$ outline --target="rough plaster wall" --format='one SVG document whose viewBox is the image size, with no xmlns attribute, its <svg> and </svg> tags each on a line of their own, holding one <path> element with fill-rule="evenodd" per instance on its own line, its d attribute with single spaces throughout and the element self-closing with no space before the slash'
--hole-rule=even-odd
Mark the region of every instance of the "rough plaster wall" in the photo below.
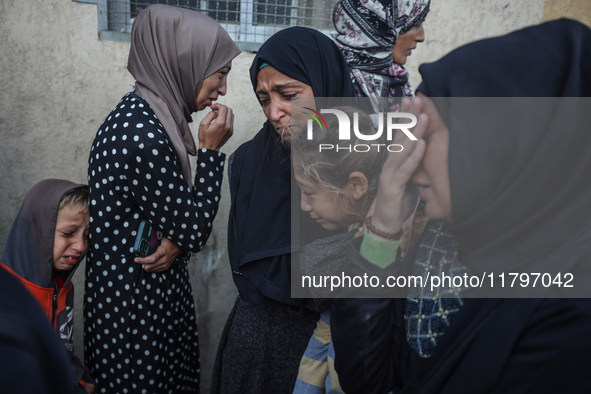
<svg viewBox="0 0 591 394">
<path fill-rule="evenodd" d="M 0 218 L 5 225 L 0 228 L 0 248 L 3 248 L 10 226 L 25 193 L 38 180 L 49 177 L 67 178 L 77 182 L 85 182 L 87 155 L 94 135 L 103 119 L 133 82 L 125 67 L 130 43 L 98 40 L 96 6 L 64 0 L 0 0 L 0 152 Z M 538 22 L 543 15 L 545 0 L 433 0 L 432 10 L 425 24 L 427 39 L 411 56 L 407 64 L 414 88 L 421 81 L 416 67 L 421 63 L 435 60 L 459 45 L 485 37 L 496 36 Z M 213 234 L 203 251 L 192 258 L 191 272 L 199 321 L 202 367 L 202 391 L 207 393 L 216 348 L 227 315 L 236 296 L 227 261 L 226 232 L 229 202 L 226 178 L 223 187 L 223 195 Z M 220 101 L 231 106 L 235 112 L 235 135 L 222 150 L 230 154 L 243 142 L 251 138 L 263 122 L 263 117 L 249 82 L 248 69 L 254 55 L 244 52 L 234 62 L 228 81 L 229 95 Z M 82 351 L 82 324 L 83 266 L 74 278 L 77 289 L 76 344 L 78 354 Z"/>
<path fill-rule="evenodd" d="M 109 110 L 131 81 L 125 74 L 123 65 L 128 46 L 118 43 L 97 41 L 96 22 L 96 8 L 61 0 L 27 1 L 2 0 L 0 10 L 0 127 L 2 138 L 0 158 L 2 200 L 0 214 L 4 224 L 0 230 L 0 246 L 3 246 L 12 221 L 27 190 L 38 180 L 50 177 L 60 177 L 86 183 L 86 161 L 94 133 L 102 120 L 101 115 Z"/>
<path fill-rule="evenodd" d="M 436 61 L 453 49 L 473 41 L 488 37 L 492 37 L 505 34 L 523 27 L 539 23 L 543 13 L 545 0 L 432 0 L 431 9 L 424 24 L 426 38 L 425 42 L 419 45 L 407 62 L 406 66 L 410 73 L 413 90 L 419 85 L 421 78 L 417 68 L 420 64 Z"/>
<path fill-rule="evenodd" d="M 546 0 L 546 4 L 543 15 L 542 21 L 546 21 L 564 17 L 567 18 L 575 19 L 591 27 L 591 1 L 587 0 Z"/>
</svg>

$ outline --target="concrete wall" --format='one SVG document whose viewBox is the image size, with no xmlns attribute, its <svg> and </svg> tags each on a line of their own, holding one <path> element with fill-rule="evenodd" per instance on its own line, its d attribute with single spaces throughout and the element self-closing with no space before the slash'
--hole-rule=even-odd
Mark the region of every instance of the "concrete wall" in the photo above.
<svg viewBox="0 0 591 394">
<path fill-rule="evenodd" d="M 86 182 L 87 157 L 93 137 L 103 119 L 134 81 L 125 70 L 129 43 L 99 40 L 97 32 L 97 10 L 95 5 L 76 3 L 69 0 L 0 0 L 0 208 L 0 249 L 4 246 L 8 232 L 25 193 L 35 182 L 48 177 L 66 178 L 78 182 Z M 425 24 L 427 42 L 418 48 L 407 63 L 415 88 L 421 80 L 416 67 L 423 62 L 434 61 L 457 46 L 480 38 L 498 35 L 539 22 L 543 16 L 550 20 L 559 11 L 544 11 L 546 0 L 433 0 L 432 10 Z M 229 197 L 224 183 L 222 202 L 213 233 L 205 249 L 192 259 L 191 272 L 199 320 L 203 382 L 203 392 L 208 391 L 212 364 L 223 325 L 236 295 L 227 260 L 226 243 L 226 228 Z M 229 95 L 220 102 L 235 108 L 235 136 L 222 150 L 229 154 L 256 133 L 263 122 L 263 116 L 250 85 L 247 71 L 254 54 L 244 52 L 235 61 L 229 79 Z M 77 352 L 82 353 L 82 320 L 83 266 L 76 275 L 77 298 L 76 335 Z M 547 1 L 554 6 L 558 1 Z"/>
<path fill-rule="evenodd" d="M 526 26 L 538 23 L 542 16 L 545 0 L 521 0 L 517 1 L 503 0 L 482 1 L 478 0 L 431 0 L 431 10 L 424 25 L 426 38 L 424 43 L 419 45 L 407 62 L 407 67 L 411 76 L 411 81 L 413 88 L 417 87 L 421 79 L 417 68 L 420 64 L 436 61 L 453 49 L 470 42 L 484 38 L 502 35 Z"/>
<path fill-rule="evenodd" d="M 547 0 L 544 10 L 542 21 L 546 21 L 561 18 L 568 18 L 575 19 L 591 27 L 591 1 L 587 0 Z"/>
</svg>

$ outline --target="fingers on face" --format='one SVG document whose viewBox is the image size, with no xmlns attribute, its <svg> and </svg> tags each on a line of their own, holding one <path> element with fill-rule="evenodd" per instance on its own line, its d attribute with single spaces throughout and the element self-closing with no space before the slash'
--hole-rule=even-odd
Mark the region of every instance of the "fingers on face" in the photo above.
<svg viewBox="0 0 591 394">
<path fill-rule="evenodd" d="M 217 116 L 216 112 L 213 111 L 209 113 L 201 120 L 200 125 L 204 126 L 207 125 L 211 124 L 211 123 Z"/>
<path fill-rule="evenodd" d="M 414 129 L 413 133 L 419 140 L 423 138 L 427 129 L 429 121 L 429 120 L 428 116 L 424 113 L 420 113 L 417 117 L 417 124 Z"/>
<path fill-rule="evenodd" d="M 420 139 L 415 142 L 415 146 L 411 147 L 411 152 L 407 159 L 402 163 L 400 167 L 400 171 L 404 173 L 409 179 L 418 167 L 422 159 L 425 149 L 426 145 L 424 139 Z"/>
<path fill-rule="evenodd" d="M 227 116 L 228 110 L 229 110 L 227 106 L 223 105 L 220 104 L 217 110 L 217 117 L 218 117 L 225 120 Z"/>
</svg>

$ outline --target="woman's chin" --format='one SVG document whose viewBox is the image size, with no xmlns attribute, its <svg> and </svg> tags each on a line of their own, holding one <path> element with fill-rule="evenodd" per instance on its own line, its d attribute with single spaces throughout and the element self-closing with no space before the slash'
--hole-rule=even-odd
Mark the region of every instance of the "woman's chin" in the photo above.
<svg viewBox="0 0 591 394">
<path fill-rule="evenodd" d="M 430 219 L 441 220 L 451 224 L 452 220 L 451 211 L 444 209 L 436 204 L 435 202 L 431 201 L 431 203 L 427 200 L 425 203 L 424 211 L 426 216 L 430 218 Z"/>
<path fill-rule="evenodd" d="M 211 106 L 212 105 L 212 101 L 208 99 L 209 100 L 207 100 L 203 102 L 198 104 L 197 106 L 197 110 L 200 111 L 205 109 Z"/>
</svg>

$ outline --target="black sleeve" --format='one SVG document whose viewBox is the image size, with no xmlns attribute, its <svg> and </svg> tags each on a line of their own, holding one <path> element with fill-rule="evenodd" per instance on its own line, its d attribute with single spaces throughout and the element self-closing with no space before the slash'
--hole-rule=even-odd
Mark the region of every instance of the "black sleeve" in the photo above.
<svg viewBox="0 0 591 394">
<path fill-rule="evenodd" d="M 33 393 L 66 394 L 75 392 L 75 384 L 69 367 L 65 349 L 56 337 L 51 325 L 37 302 L 18 280 L 6 271 L 0 268 L 0 322 L 0 378 L 0 391 L 7 394 L 18 393 Z"/>
<path fill-rule="evenodd" d="M 129 190 L 135 202 L 149 221 L 162 231 L 164 235 L 186 252 L 199 252 L 205 244 L 212 230 L 212 224 L 217 212 L 220 197 L 225 155 L 217 151 L 202 149 L 198 150 L 196 172 L 193 188 L 189 188 L 176 161 L 176 157 L 170 146 L 163 142 L 163 136 L 153 133 L 138 134 L 141 141 L 129 156 L 123 171 Z"/>
<path fill-rule="evenodd" d="M 587 355 L 591 350 L 589 335 L 591 324 L 591 299 L 467 299 L 462 309 L 443 337 L 421 376 L 405 387 L 404 393 L 439 394 L 466 393 L 522 394 L 547 393 L 591 393 L 591 381 L 587 376 L 591 363 Z"/>
<path fill-rule="evenodd" d="M 348 394 L 361 393 L 365 394 L 378 393 L 386 393 L 401 385 L 403 377 L 402 362 L 413 355 L 404 335 L 404 308 L 406 298 L 339 298 L 334 300 L 331 310 L 331 324 L 332 336 L 335 348 L 335 365 L 342 388 Z M 380 276 L 395 273 L 394 270 L 387 271 L 373 265 L 360 256 L 355 246 L 351 250 L 346 268 L 349 275 L 366 273 Z"/>
<path fill-rule="evenodd" d="M 497 384 L 492 393 L 591 393 L 591 380 L 588 376 L 591 366 L 591 342 L 589 338 L 591 327 L 591 299 L 546 299 L 541 302 L 536 311 L 529 320 L 526 329 L 521 335 L 503 369 Z"/>
</svg>

